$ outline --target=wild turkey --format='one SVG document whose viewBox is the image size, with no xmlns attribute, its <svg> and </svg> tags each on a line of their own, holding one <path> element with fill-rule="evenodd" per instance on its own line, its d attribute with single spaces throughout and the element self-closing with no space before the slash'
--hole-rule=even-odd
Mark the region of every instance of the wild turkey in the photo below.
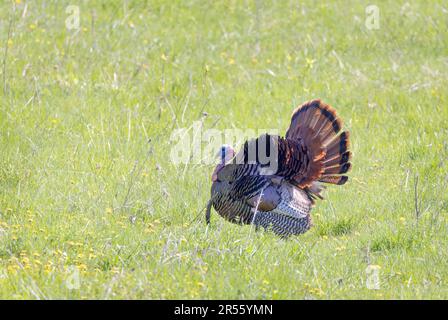
<svg viewBox="0 0 448 320">
<path fill-rule="evenodd" d="M 206 219 L 209 224 L 211 205 L 223 217 L 231 222 L 239 224 L 251 224 L 268 229 L 281 236 L 297 235 L 306 232 L 312 225 L 310 212 L 316 198 L 323 199 L 320 193 L 324 187 L 321 183 L 343 185 L 349 180 L 345 174 L 351 169 L 349 145 L 349 133 L 342 130 L 341 120 L 337 117 L 335 109 L 319 100 L 312 100 L 301 105 L 293 112 L 290 126 L 284 138 L 267 134 L 261 136 L 256 139 L 245 142 L 243 147 L 236 156 L 232 147 L 224 145 L 221 149 L 221 163 L 216 166 L 212 176 L 211 198 L 207 206 Z M 259 158 L 261 149 L 275 151 L 275 157 L 271 157 L 269 164 Z"/>
</svg>

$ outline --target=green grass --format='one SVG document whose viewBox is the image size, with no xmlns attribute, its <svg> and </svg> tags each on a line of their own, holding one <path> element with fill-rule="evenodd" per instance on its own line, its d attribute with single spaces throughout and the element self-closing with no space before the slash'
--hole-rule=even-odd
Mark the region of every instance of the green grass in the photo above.
<svg viewBox="0 0 448 320">
<path fill-rule="evenodd" d="M 380 30 L 367 30 L 364 24 L 367 1 L 333 2 L 318 5 L 311 1 L 226 1 L 218 2 L 190 1 L 21 1 L 0 2 L 0 298 L 143 299 L 178 298 L 283 299 L 371 299 L 448 298 L 448 201 L 446 197 L 448 173 L 448 68 L 447 5 L 443 1 L 417 2 L 375 1 L 380 9 Z M 205 227 L 203 209 L 210 195 L 211 165 L 174 165 L 170 159 L 172 130 L 190 127 L 194 121 L 202 121 L 204 128 L 270 128 L 285 132 L 293 107 L 312 98 L 320 98 L 337 109 L 352 137 L 353 167 L 348 184 L 342 187 L 329 187 L 313 211 L 314 228 L 304 235 L 286 241 L 248 226 L 234 226 L 213 213 L 211 226 Z M 81 23 L 79 31 L 65 29 L 65 7 L 70 4 L 80 5 Z M 369 264 L 380 266 L 380 290 L 366 288 L 366 269 Z M 414 177 L 419 176 L 420 216 L 417 220 L 414 205 Z M 75 268 L 80 271 L 80 288 L 70 290 L 67 284 Z"/>
</svg>

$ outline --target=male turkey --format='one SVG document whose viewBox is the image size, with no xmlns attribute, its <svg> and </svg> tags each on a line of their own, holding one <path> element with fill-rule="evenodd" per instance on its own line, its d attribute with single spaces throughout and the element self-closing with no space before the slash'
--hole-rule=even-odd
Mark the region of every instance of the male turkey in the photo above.
<svg viewBox="0 0 448 320">
<path fill-rule="evenodd" d="M 244 143 L 243 147 L 236 156 L 232 147 L 224 145 L 221 149 L 221 163 L 217 165 L 212 175 L 211 198 L 207 207 L 206 219 L 209 224 L 211 205 L 223 217 L 231 222 L 239 224 L 253 224 L 268 229 L 281 236 L 297 235 L 306 232 L 312 225 L 310 212 L 316 198 L 321 198 L 322 183 L 342 185 L 349 179 L 345 174 L 351 167 L 349 145 L 349 132 L 341 130 L 342 126 L 341 120 L 337 117 L 335 109 L 319 100 L 312 100 L 301 105 L 293 112 L 290 126 L 286 133 L 286 137 L 282 137 L 266 134 Z M 264 159 L 261 155 L 262 150 L 266 150 Z"/>
</svg>

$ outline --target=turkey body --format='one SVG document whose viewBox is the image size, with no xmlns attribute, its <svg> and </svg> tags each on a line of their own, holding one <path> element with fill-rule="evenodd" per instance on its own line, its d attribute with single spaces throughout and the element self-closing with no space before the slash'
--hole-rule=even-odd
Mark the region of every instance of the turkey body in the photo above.
<svg viewBox="0 0 448 320">
<path fill-rule="evenodd" d="M 350 159 L 352 154 L 348 150 L 348 132 L 341 131 L 341 123 L 334 109 L 318 100 L 313 100 L 302 105 L 293 112 L 290 126 L 284 138 L 267 134 L 246 142 L 236 156 L 219 170 L 216 178 L 213 182 L 207 215 L 209 220 L 211 205 L 224 219 L 237 224 L 250 224 L 272 231 L 276 234 L 285 237 L 304 233 L 312 227 L 312 221 L 310 213 L 316 198 L 321 198 L 322 183 L 341 185 L 349 179 L 344 174 L 351 168 Z M 267 165 L 258 158 L 261 147 L 276 151 L 269 164 L 273 165 L 274 170 L 265 170 Z M 256 156 L 250 157 L 251 150 L 255 150 Z"/>
<path fill-rule="evenodd" d="M 274 178 L 262 176 L 250 176 L 252 186 L 256 185 L 257 195 L 251 195 L 255 192 L 250 192 L 250 188 L 241 192 L 241 190 L 236 191 L 228 181 L 217 181 L 212 184 L 212 204 L 216 211 L 223 217 L 231 222 L 239 224 L 253 224 L 258 227 L 262 227 L 266 229 L 270 229 L 275 233 L 283 236 L 296 235 L 306 232 L 311 226 L 311 220 L 310 213 L 312 205 L 312 200 L 304 190 L 294 186 L 286 181 L 279 182 Z M 235 183 L 236 188 L 239 188 L 239 184 Z M 246 177 L 244 184 L 248 184 Z"/>
</svg>

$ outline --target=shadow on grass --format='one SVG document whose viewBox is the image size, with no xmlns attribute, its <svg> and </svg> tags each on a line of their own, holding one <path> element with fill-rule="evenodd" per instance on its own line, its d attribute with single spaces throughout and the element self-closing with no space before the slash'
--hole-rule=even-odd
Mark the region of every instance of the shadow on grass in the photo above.
<svg viewBox="0 0 448 320">
<path fill-rule="evenodd" d="M 318 225 L 316 225 L 316 234 L 320 236 L 340 236 L 350 234 L 354 229 L 357 225 L 357 221 L 352 218 L 341 218 L 331 221 L 319 221 Z"/>
<path fill-rule="evenodd" d="M 414 248 L 422 244 L 425 240 L 422 236 L 421 232 L 415 231 L 410 231 L 406 232 L 401 230 L 394 233 L 393 232 L 376 236 L 371 242 L 370 247 L 371 252 L 377 252 L 399 250 L 409 250 Z"/>
</svg>

